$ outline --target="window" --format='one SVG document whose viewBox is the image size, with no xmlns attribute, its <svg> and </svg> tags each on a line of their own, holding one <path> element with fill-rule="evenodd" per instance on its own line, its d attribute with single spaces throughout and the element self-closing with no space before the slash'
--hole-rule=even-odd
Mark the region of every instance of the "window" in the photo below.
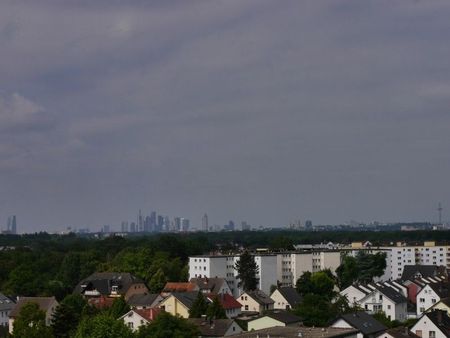
<svg viewBox="0 0 450 338">
<path fill-rule="evenodd" d="M 249 307 L 248 305 L 245 305 L 245 310 L 248 311 Z"/>
<path fill-rule="evenodd" d="M 387 305 L 387 308 L 388 310 L 391 309 L 391 305 Z"/>
<path fill-rule="evenodd" d="M 436 299 L 432 299 L 432 304 L 435 304 L 436 303 Z M 431 331 L 430 330 L 430 332 L 431 332 Z"/>
<path fill-rule="evenodd" d="M 419 302 L 424 303 L 425 301 L 425 299 L 424 298 L 420 298 L 419 301 Z"/>
<path fill-rule="evenodd" d="M 429 331 L 429 338 L 435 338 L 436 336 L 436 332 L 434 331 Z"/>
<path fill-rule="evenodd" d="M 133 322 L 129 322 L 127 323 L 129 328 L 132 329 L 133 329 Z"/>
</svg>

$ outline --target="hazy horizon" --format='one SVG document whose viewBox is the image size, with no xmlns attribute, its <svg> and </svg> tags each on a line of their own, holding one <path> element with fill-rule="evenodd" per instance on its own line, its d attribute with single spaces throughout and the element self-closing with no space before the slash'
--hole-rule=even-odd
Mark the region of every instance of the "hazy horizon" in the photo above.
<svg viewBox="0 0 450 338">
<path fill-rule="evenodd" d="M 442 202 L 444 222 L 448 222 L 450 191 L 447 177 L 450 170 L 450 2 L 445 0 L 361 1 L 357 0 L 291 1 L 194 1 L 44 0 L 37 2 L 7 1 L 0 2 L 0 226 L 3 230 L 8 216 L 17 215 L 19 232 L 63 230 L 67 226 L 82 228 L 135 220 L 138 210 L 188 218 L 194 226 L 200 224 L 203 213 L 208 213 L 211 225 L 245 221 L 253 225 L 274 226 L 310 219 L 315 224 L 340 224 L 351 220 L 388 222 L 437 221 L 437 203 Z"/>
</svg>

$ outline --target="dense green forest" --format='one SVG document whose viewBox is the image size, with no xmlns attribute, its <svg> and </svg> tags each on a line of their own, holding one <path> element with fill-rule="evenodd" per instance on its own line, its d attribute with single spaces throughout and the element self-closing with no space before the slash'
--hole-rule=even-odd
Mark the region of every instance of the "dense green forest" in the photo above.
<svg viewBox="0 0 450 338">
<path fill-rule="evenodd" d="M 52 235 L 44 233 L 25 235 L 0 235 L 0 244 L 3 248 L 0 252 L 0 292 L 11 295 L 34 296 L 55 295 L 59 301 L 70 293 L 78 282 L 95 271 L 121 271 L 133 273 L 146 281 L 151 291 L 158 292 L 166 281 L 186 281 L 188 271 L 187 266 L 188 256 L 202 254 L 219 250 L 226 251 L 236 250 L 243 247 L 251 249 L 265 247 L 275 250 L 291 249 L 293 244 L 332 242 L 346 243 L 369 240 L 375 245 L 384 244 L 400 241 L 420 242 L 426 240 L 450 241 L 450 232 L 438 231 L 392 232 L 307 232 L 279 230 L 277 231 L 258 231 L 180 234 L 160 234 L 128 237 L 108 237 L 104 239 L 77 236 L 73 234 L 67 235 Z M 6 249 L 13 246 L 14 250 Z"/>
</svg>

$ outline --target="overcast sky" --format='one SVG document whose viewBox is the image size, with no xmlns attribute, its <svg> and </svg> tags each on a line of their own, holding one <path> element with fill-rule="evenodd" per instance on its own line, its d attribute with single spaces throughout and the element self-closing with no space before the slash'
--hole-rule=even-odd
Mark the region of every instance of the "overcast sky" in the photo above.
<svg viewBox="0 0 450 338">
<path fill-rule="evenodd" d="M 260 0 L 192 1 L 44 0 L 30 1 L 6 0 L 0 2 L 0 224 L 4 228 L 8 216 L 16 213 L 20 231 L 53 230 L 71 227 L 98 227 L 104 224 L 119 225 L 122 220 L 134 220 L 140 207 L 146 215 L 153 209 L 163 214 L 190 218 L 195 226 L 206 211 L 212 224 L 246 220 L 254 225 L 282 226 L 296 219 L 311 219 L 314 224 L 335 224 L 351 221 L 437 221 L 437 203 L 442 202 L 446 221 L 450 216 L 450 0 L 354 0 L 264 1 Z"/>
</svg>

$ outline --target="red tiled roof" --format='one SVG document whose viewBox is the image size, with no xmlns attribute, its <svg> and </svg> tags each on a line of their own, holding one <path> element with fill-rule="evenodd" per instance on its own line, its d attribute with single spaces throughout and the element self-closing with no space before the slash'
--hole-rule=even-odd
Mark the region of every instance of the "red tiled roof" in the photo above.
<svg viewBox="0 0 450 338">
<path fill-rule="evenodd" d="M 198 290 L 198 286 L 196 284 L 188 282 L 167 282 L 162 292 L 187 292 L 194 291 Z"/>
<path fill-rule="evenodd" d="M 241 308 L 242 304 L 240 303 L 230 295 L 228 294 L 222 294 L 216 295 L 210 294 L 207 296 L 211 301 L 216 297 L 218 297 L 221 304 L 224 309 L 227 310 L 225 309 Z"/>
<path fill-rule="evenodd" d="M 100 296 L 102 297 L 89 298 L 88 301 L 89 304 L 99 309 L 107 308 L 111 307 L 114 301 L 114 298 L 104 297 L 106 296 Z"/>
<path fill-rule="evenodd" d="M 135 309 L 134 311 L 144 318 L 149 321 L 153 321 L 156 317 L 162 310 L 158 308 L 150 308 L 148 309 Z"/>
</svg>

